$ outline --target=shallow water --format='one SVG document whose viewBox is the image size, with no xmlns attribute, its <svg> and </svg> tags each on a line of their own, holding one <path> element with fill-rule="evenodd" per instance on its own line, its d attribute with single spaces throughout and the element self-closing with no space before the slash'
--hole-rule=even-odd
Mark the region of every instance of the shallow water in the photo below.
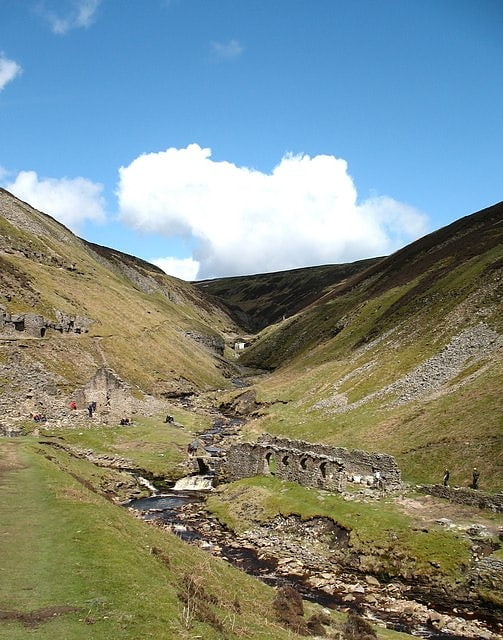
<svg viewBox="0 0 503 640">
<path fill-rule="evenodd" d="M 182 511 L 190 504 L 199 504 L 205 501 L 208 492 L 194 490 L 184 491 L 177 490 L 130 501 L 125 506 L 141 512 L 144 520 L 156 520 L 168 525 L 175 534 L 188 543 L 197 543 L 200 547 L 220 556 L 236 567 L 272 586 L 290 585 L 297 589 L 305 599 L 315 602 L 328 608 L 348 610 L 354 606 L 342 600 L 345 594 L 337 593 L 330 595 L 306 584 L 306 576 L 283 574 L 276 573 L 277 560 L 263 557 L 261 551 L 248 547 L 238 547 L 226 544 L 229 540 L 228 536 L 215 535 L 215 530 L 204 526 L 209 520 L 204 516 L 198 519 L 188 518 Z M 425 626 L 411 626 L 408 620 L 405 624 L 399 616 L 384 612 L 374 611 L 372 618 L 385 624 L 388 628 L 431 640 L 463 640 L 464 637 L 441 633 Z M 228 429 L 233 433 L 243 423 L 242 419 L 225 420 L 217 418 L 210 429 L 198 437 L 205 442 L 206 449 L 212 449 L 215 441 L 224 438 Z M 214 526 L 216 521 L 210 520 Z"/>
</svg>

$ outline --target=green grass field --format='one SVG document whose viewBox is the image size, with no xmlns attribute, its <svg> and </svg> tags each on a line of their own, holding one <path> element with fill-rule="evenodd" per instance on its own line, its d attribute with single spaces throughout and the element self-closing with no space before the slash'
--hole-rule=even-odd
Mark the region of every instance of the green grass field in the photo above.
<svg viewBox="0 0 503 640">
<path fill-rule="evenodd" d="M 141 640 L 152 638 L 160 640 L 203 638 L 213 640 L 248 637 L 260 640 L 292 640 L 300 636 L 281 627 L 276 620 L 272 604 L 275 593 L 273 589 L 164 531 L 148 525 L 89 489 L 99 478 L 86 461 L 68 458 L 66 471 L 62 469 L 63 452 L 54 457 L 30 439 L 4 440 L 0 441 L 0 514 L 2 525 L 0 553 L 0 638 L 7 640 L 24 640 L 28 637 L 50 640 Z M 379 629 L 379 638 L 390 640 L 407 636 Z M 339 623 L 345 616 L 332 612 L 333 625 Z M 317 606 L 306 603 L 306 616 L 315 611 Z"/>
</svg>

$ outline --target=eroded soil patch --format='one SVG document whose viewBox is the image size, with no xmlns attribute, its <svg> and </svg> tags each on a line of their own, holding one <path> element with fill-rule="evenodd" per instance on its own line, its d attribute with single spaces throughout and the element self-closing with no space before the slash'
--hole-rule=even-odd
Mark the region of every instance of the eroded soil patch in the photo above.
<svg viewBox="0 0 503 640">
<path fill-rule="evenodd" d="M 15 621 L 20 622 L 25 626 L 29 628 L 35 628 L 45 623 L 54 618 L 68 613 L 72 613 L 81 611 L 81 608 L 73 606 L 63 605 L 42 608 L 31 612 L 11 611 L 4 611 L 0 610 L 0 622 L 10 622 Z"/>
<path fill-rule="evenodd" d="M 415 521 L 419 526 L 423 525 L 428 526 L 438 521 L 450 520 L 453 525 L 462 529 L 475 523 L 485 526 L 492 535 L 498 535 L 499 528 L 497 523 L 485 516 L 483 511 L 477 510 L 472 507 L 449 502 L 428 495 L 414 497 L 400 496 L 395 498 L 394 503 L 398 508 Z"/>
</svg>

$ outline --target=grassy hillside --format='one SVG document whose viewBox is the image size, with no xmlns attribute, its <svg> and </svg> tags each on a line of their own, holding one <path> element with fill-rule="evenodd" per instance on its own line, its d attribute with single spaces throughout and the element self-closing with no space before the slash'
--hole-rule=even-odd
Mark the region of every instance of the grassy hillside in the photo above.
<svg viewBox="0 0 503 640">
<path fill-rule="evenodd" d="M 146 525 L 121 508 L 111 504 L 79 482 L 86 474 L 85 464 L 42 455 L 35 444 L 1 443 L 0 494 L 2 501 L 2 526 L 4 538 L 1 549 L 2 579 L 0 583 L 0 638 L 90 638 L 157 638 L 162 639 L 204 637 L 209 639 L 242 637 L 243 633 L 254 638 L 293 638 L 297 636 L 281 628 L 270 614 L 274 592 L 270 588 L 197 549 L 181 542 L 176 536 Z M 72 478 L 59 467 L 70 464 L 76 478 Z"/>
<path fill-rule="evenodd" d="M 274 591 L 166 532 L 146 525 L 109 500 L 136 494 L 137 481 L 118 467 L 92 464 L 96 456 L 125 460 L 125 466 L 173 480 L 186 473 L 186 444 L 215 420 L 211 404 L 228 403 L 241 392 L 229 382 L 243 364 L 272 371 L 254 378 L 247 396 L 255 414 L 243 428 L 245 438 L 263 432 L 390 453 L 396 457 L 407 481 L 438 482 L 446 465 L 450 468 L 452 485 L 467 485 L 474 465 L 481 469 L 481 489 L 502 490 L 503 386 L 503 208 L 501 204 L 461 220 L 381 260 L 234 279 L 195 286 L 170 277 L 140 259 L 81 240 L 51 218 L 0 189 L 0 430 L 12 420 L 31 433 L 35 424 L 27 417 L 33 408 L 51 411 L 47 424 L 37 425 L 39 437 L 0 438 L 0 501 L 3 538 L 0 547 L 0 638 L 194 638 L 298 638 L 279 624 L 273 605 Z M 395 503 L 349 504 L 340 496 L 327 496 L 270 478 L 254 478 L 220 488 L 209 503 L 217 516 L 236 531 L 279 513 L 336 517 L 351 531 L 353 550 L 375 545 L 377 555 L 390 554 L 390 575 L 413 577 L 417 570 L 425 579 L 457 585 L 471 554 L 465 541 L 435 527 L 430 536 Z M 98 420 L 89 420 L 83 407 L 72 413 L 67 401 L 89 384 L 105 384 L 107 410 L 123 411 L 122 400 L 135 412 L 133 425 L 123 429 L 102 411 Z M 254 318 L 255 326 L 266 326 L 237 364 L 228 347 L 243 330 L 224 310 L 226 303 Z M 199 397 L 199 410 L 175 402 L 187 394 Z M 184 427 L 163 423 L 167 411 Z M 378 630 L 379 639 L 397 637 L 391 632 Z M 398 542 L 390 544 L 389 530 L 398 532 Z M 207 294 L 222 294 L 223 303 Z"/>
<path fill-rule="evenodd" d="M 258 331 L 298 312 L 319 298 L 325 291 L 378 262 L 381 258 L 372 258 L 347 264 L 318 266 L 279 272 L 239 277 L 222 278 L 195 282 L 197 288 L 215 297 L 224 303 L 239 324 L 250 331 Z"/>
<path fill-rule="evenodd" d="M 44 450 L 34 439 L 0 441 L 0 502 L 2 506 L 2 541 L 0 547 L 0 638 L 14 640 L 30 637 L 41 639 L 139 639 L 180 640 L 203 637 L 212 640 L 248 637 L 258 640 L 293 640 L 302 637 L 279 622 L 273 603 L 276 594 L 273 589 L 194 546 L 186 544 L 170 532 L 148 525 L 123 508 L 113 504 L 100 495 L 98 469 L 86 461 L 69 457 L 61 450 Z M 326 619 L 327 631 L 335 632 L 346 616 L 333 611 Z M 380 628 L 375 636 L 382 640 L 409 637 Z M 303 622 L 321 609 L 315 605 L 305 602 Z"/>
<path fill-rule="evenodd" d="M 263 331 L 240 360 L 247 364 L 274 369 L 274 373 L 257 383 L 258 399 L 269 406 L 250 428 L 255 431 L 266 430 L 273 433 L 391 453 L 396 456 L 406 478 L 413 481 L 438 481 L 447 463 L 454 484 L 468 485 L 473 465 L 481 468 L 484 488 L 503 489 L 503 411 L 501 391 L 503 387 L 502 339 L 503 325 L 503 207 L 502 203 L 459 221 L 416 242 L 330 290 L 315 303 L 293 317 Z"/>
<path fill-rule="evenodd" d="M 139 394 L 170 395 L 226 386 L 233 370 L 223 357 L 226 338 L 235 334 L 237 328 L 228 316 L 192 285 L 166 275 L 156 267 L 126 254 L 82 241 L 50 217 L 41 213 L 2 190 L 0 196 L 0 314 L 7 318 L 21 314 L 41 315 L 47 322 L 57 324 L 63 316 L 70 324 L 84 323 L 89 330 L 78 333 L 48 329 L 42 337 L 34 337 L 27 331 L 16 331 L 8 324 L 0 328 L 0 375 L 9 390 L 9 397 L 15 398 L 17 388 L 26 393 L 35 386 L 32 395 L 59 394 L 62 398 L 88 381 L 101 366 L 111 369 Z M 32 374 L 37 370 L 42 370 L 46 388 Z M 54 389 L 48 393 L 50 383 Z"/>
</svg>

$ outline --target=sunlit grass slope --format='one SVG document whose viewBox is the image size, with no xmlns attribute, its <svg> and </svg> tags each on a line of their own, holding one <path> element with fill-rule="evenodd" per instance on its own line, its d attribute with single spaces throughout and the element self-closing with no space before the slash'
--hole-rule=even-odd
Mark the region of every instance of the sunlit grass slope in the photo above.
<svg viewBox="0 0 503 640">
<path fill-rule="evenodd" d="M 468 485 L 473 465 L 481 468 L 484 489 L 503 489 L 503 408 L 502 404 L 503 372 L 501 338 L 503 331 L 503 205 L 497 205 L 423 238 L 324 295 L 317 303 L 286 321 L 264 330 L 242 358 L 243 363 L 275 368 L 275 372 L 257 384 L 258 399 L 268 405 L 251 429 L 395 454 L 407 480 L 438 482 L 446 465 L 450 467 L 454 484 Z"/>
<path fill-rule="evenodd" d="M 82 241 L 53 219 L 39 212 L 2 190 L 0 196 L 0 304 L 10 313 L 37 313 L 52 321 L 57 321 L 56 312 L 85 317 L 90 321 L 89 332 L 81 335 L 62 335 L 50 330 L 42 340 L 30 340 L 29 346 L 35 358 L 51 371 L 64 377 L 70 389 L 88 380 L 98 366 L 110 366 L 125 380 L 147 392 L 159 394 L 173 389 L 194 390 L 225 385 L 224 368 L 215 345 L 222 346 L 226 334 L 235 330 L 234 324 L 218 305 L 210 303 L 203 294 L 190 284 L 166 275 L 156 267 L 134 257 Z"/>
</svg>

